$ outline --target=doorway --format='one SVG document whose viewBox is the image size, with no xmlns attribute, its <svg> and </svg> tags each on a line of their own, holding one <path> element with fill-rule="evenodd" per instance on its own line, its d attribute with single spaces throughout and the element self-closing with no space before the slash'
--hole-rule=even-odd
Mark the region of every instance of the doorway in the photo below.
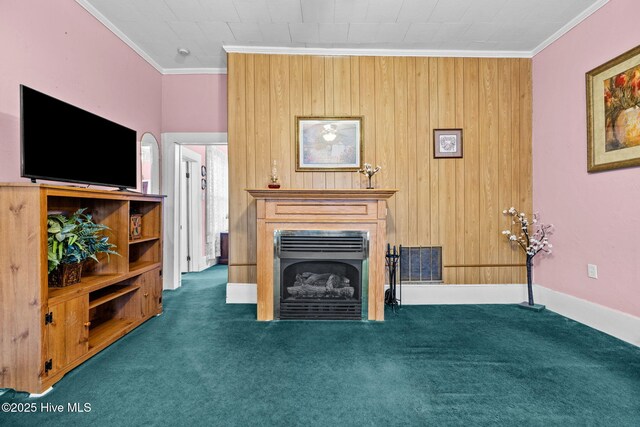
<svg viewBox="0 0 640 427">
<path fill-rule="evenodd" d="M 217 263 L 221 253 L 221 234 L 228 230 L 228 174 L 227 133 L 164 133 L 162 137 L 162 194 L 166 195 L 164 224 L 165 230 L 164 261 L 163 273 L 164 289 L 175 289 L 181 286 L 182 273 L 201 271 Z"/>
</svg>

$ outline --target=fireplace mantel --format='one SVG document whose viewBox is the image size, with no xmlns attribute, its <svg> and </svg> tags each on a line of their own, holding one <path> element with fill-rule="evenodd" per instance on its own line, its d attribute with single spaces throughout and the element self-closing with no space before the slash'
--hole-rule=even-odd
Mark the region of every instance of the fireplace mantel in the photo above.
<svg viewBox="0 0 640 427">
<path fill-rule="evenodd" d="M 279 230 L 355 230 L 369 232 L 369 253 L 368 320 L 384 320 L 384 281 L 386 234 L 387 199 L 396 193 L 397 189 L 246 189 L 256 200 L 257 222 L 257 319 L 263 321 L 274 320 L 274 231 Z"/>
<path fill-rule="evenodd" d="M 246 189 L 255 199 L 290 199 L 294 198 L 307 199 L 343 199 L 366 200 L 386 200 L 395 194 L 399 190 L 395 189 Z"/>
</svg>

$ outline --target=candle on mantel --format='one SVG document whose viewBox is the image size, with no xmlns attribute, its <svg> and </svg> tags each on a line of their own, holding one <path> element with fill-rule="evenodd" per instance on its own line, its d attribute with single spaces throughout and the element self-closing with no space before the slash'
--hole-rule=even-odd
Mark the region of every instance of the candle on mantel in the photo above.
<svg viewBox="0 0 640 427">
<path fill-rule="evenodd" d="M 269 181 L 268 187 L 274 189 L 280 188 L 280 186 L 277 169 L 277 162 L 276 160 L 272 160 L 272 165 L 270 179 L 270 183 Z"/>
</svg>

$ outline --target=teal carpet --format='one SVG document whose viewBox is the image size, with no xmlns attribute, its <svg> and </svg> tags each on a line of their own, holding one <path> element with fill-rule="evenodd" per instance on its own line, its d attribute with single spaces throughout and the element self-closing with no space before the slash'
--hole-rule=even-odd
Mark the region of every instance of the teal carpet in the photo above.
<svg viewBox="0 0 640 427">
<path fill-rule="evenodd" d="M 397 317 L 388 311 L 385 323 L 347 322 L 255 322 L 255 305 L 225 305 L 226 268 L 217 266 L 204 272 L 185 276 L 182 289 L 165 293 L 163 315 L 153 319 L 64 377 L 44 399 L 32 400 L 5 392 L 0 401 L 66 404 L 75 402 L 91 404 L 91 413 L 0 414 L 0 425 L 136 425 L 306 426 L 467 425 L 575 425 L 640 426 L 640 349 L 548 311 L 536 313 L 505 305 L 427 306 L 405 306 Z"/>
</svg>

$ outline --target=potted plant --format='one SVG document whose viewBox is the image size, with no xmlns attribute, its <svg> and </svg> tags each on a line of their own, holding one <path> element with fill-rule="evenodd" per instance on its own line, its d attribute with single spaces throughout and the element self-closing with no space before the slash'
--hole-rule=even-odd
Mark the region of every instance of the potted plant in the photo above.
<svg viewBox="0 0 640 427">
<path fill-rule="evenodd" d="M 97 254 L 102 253 L 119 255 L 115 250 L 116 245 L 108 241 L 108 237 L 103 235 L 104 231 L 110 228 L 103 224 L 96 224 L 90 214 L 85 214 L 86 208 L 75 211 L 70 217 L 62 214 L 49 214 L 47 219 L 48 231 L 48 278 L 49 286 L 56 287 L 62 287 L 80 282 L 83 263 L 88 259 L 98 262 Z"/>
</svg>

